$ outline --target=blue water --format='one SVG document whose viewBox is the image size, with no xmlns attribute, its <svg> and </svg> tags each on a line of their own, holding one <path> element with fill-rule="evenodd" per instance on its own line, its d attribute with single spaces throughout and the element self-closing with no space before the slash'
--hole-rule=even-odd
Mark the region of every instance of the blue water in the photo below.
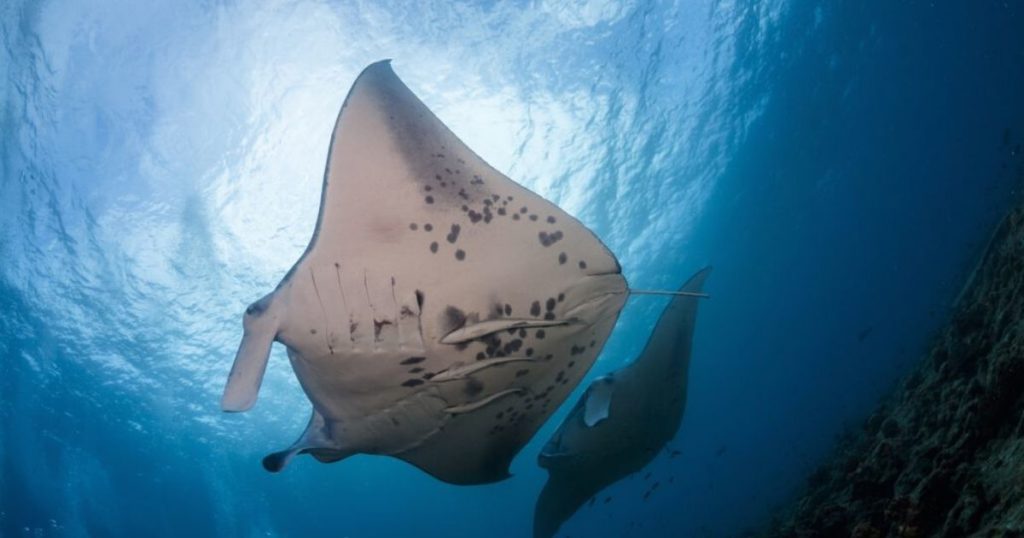
<svg viewBox="0 0 1024 538">
<path fill-rule="evenodd" d="M 6 1 L 0 4 L 0 96 L 0 536 L 145 536 L 528 537 L 533 505 L 545 477 L 535 456 L 566 410 L 556 414 L 513 463 L 511 480 L 477 488 L 448 486 L 397 460 L 361 456 L 328 466 L 302 457 L 279 476 L 264 473 L 259 458 L 292 442 L 308 419 L 308 406 L 281 349 L 274 352 L 259 403 L 249 414 L 221 415 L 217 402 L 240 334 L 243 307 L 273 287 L 300 254 L 313 231 L 330 128 L 347 88 L 363 65 L 388 56 L 399 75 L 450 127 L 494 166 L 575 214 L 607 242 L 635 288 L 674 288 L 704 263 L 716 266 L 697 326 L 687 412 L 674 447 L 683 455 L 654 461 L 651 472 L 674 479 L 644 503 L 638 478 L 611 487 L 613 502 L 582 511 L 562 529 L 571 536 L 734 536 L 767 521 L 772 511 L 797 493 L 808 472 L 926 350 L 998 217 L 1018 199 L 1024 178 L 1024 3 L 845 0 L 687 0 L 680 2 L 543 1 L 484 4 L 291 1 Z M 640 350 L 663 301 L 633 298 L 589 378 L 622 366 Z"/>
</svg>

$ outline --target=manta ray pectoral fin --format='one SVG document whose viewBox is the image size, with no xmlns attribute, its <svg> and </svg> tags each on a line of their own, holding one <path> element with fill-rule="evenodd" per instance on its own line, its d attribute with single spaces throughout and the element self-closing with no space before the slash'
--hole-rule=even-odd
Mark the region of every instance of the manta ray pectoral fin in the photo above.
<svg viewBox="0 0 1024 538">
<path fill-rule="evenodd" d="M 295 455 L 302 453 L 312 453 L 320 462 L 331 462 L 340 460 L 350 455 L 350 453 L 335 448 L 335 442 L 331 439 L 327 422 L 319 412 L 313 410 L 309 423 L 301 436 L 290 446 L 286 449 L 269 454 L 263 458 L 262 463 L 266 470 L 273 473 L 279 472 L 288 464 Z"/>
<path fill-rule="evenodd" d="M 583 420 L 587 427 L 594 427 L 609 416 L 610 408 L 614 387 L 614 379 L 610 376 L 605 376 L 596 380 L 587 390 L 585 397 Z"/>
<path fill-rule="evenodd" d="M 444 344 L 459 344 L 483 337 L 489 334 L 511 329 L 518 329 L 539 328 L 566 325 L 575 322 L 571 320 L 551 320 L 529 319 L 506 319 L 489 320 L 462 327 L 451 332 L 439 340 Z"/>
<path fill-rule="evenodd" d="M 444 410 L 448 413 L 454 415 L 472 412 L 485 406 L 497 400 L 509 395 L 522 393 L 526 389 L 518 388 L 504 390 L 481 399 L 461 405 L 449 407 Z"/>
<path fill-rule="evenodd" d="M 283 469 L 290 461 L 301 449 L 291 447 L 287 449 L 269 454 L 263 458 L 262 463 L 263 467 L 269 472 L 276 473 Z"/>
<path fill-rule="evenodd" d="M 273 293 L 248 306 L 243 318 L 244 334 L 232 366 L 221 401 L 221 409 L 228 412 L 246 411 L 254 405 L 266 368 L 271 347 L 278 331 L 278 318 L 272 310 Z"/>
</svg>

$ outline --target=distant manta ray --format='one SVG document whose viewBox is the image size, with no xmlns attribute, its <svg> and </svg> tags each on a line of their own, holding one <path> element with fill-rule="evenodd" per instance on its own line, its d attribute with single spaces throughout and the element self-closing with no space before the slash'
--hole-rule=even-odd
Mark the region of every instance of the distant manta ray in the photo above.
<svg viewBox="0 0 1024 538">
<path fill-rule="evenodd" d="M 468 148 L 398 79 L 387 60 L 369 65 L 355 81 L 341 109 L 331 140 L 316 228 L 308 248 L 274 291 L 248 307 L 243 317 L 244 333 L 221 401 L 224 411 L 245 411 L 254 405 L 274 340 L 285 345 L 294 370 L 314 409 L 306 430 L 291 447 L 263 458 L 264 468 L 277 472 L 297 453 L 309 453 L 321 462 L 334 462 L 358 453 L 389 455 L 410 463 L 439 479 L 454 484 L 483 484 L 507 478 L 510 461 L 584 376 L 603 347 L 629 292 L 616 258 L 593 233 L 564 211 L 496 171 Z"/>
<path fill-rule="evenodd" d="M 686 388 L 698 299 L 711 268 L 705 268 L 693 276 L 679 291 L 687 293 L 674 298 L 664 310 L 642 354 L 630 365 L 594 381 L 543 449 L 538 463 L 549 471 L 549 479 L 536 503 L 534 526 L 534 538 L 549 538 L 589 499 L 603 489 L 646 466 L 675 435 L 681 423 L 686 400 Z"/>
</svg>

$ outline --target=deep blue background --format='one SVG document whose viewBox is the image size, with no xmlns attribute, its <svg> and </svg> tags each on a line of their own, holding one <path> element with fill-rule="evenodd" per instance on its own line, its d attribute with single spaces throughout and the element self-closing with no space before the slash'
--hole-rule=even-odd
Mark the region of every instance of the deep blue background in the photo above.
<svg viewBox="0 0 1024 538">
<path fill-rule="evenodd" d="M 257 462 L 264 453 L 287 445 L 302 430 L 308 408 L 280 350 L 274 354 L 259 405 L 247 415 L 221 416 L 216 403 L 238 339 L 243 306 L 271 288 L 304 248 L 314 221 L 327 138 L 340 100 L 363 64 L 390 56 L 398 73 L 463 139 L 499 168 L 581 217 L 619 255 L 631 284 L 672 289 L 704 263 L 716 266 L 697 327 L 687 414 L 673 447 L 683 454 L 651 465 L 662 487 L 644 503 L 642 477 L 611 487 L 612 502 L 584 510 L 563 529 L 573 536 L 724 536 L 754 527 L 794 493 L 844 428 L 856 425 L 879 397 L 925 353 L 999 216 L 1018 198 L 1024 175 L 1024 3 L 1010 2 L 823 1 L 458 4 L 278 2 L 164 2 L 142 6 L 112 0 L 85 7 L 65 2 L 7 2 L 1 7 L 3 104 L 0 128 L 0 533 L 4 536 L 525 536 L 544 475 L 534 464 L 537 451 L 562 416 L 560 412 L 514 462 L 512 480 L 464 489 L 442 484 L 395 460 L 359 456 L 327 467 L 305 458 L 280 475 L 266 475 Z M 622 366 L 640 350 L 663 301 L 634 297 L 591 376 Z"/>
</svg>

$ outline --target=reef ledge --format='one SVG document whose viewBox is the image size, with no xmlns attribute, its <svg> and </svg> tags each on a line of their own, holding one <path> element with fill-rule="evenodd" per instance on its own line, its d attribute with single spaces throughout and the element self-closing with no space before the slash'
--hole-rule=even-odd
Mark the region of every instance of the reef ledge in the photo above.
<svg viewBox="0 0 1024 538">
<path fill-rule="evenodd" d="M 940 331 L 927 357 L 889 394 L 858 430 L 838 445 L 833 456 L 809 477 L 807 487 L 760 535 L 767 537 L 844 537 L 869 538 L 894 537 L 1024 537 L 1024 206 L 1019 206 L 1004 217 L 960 295 L 948 325 Z"/>
</svg>

